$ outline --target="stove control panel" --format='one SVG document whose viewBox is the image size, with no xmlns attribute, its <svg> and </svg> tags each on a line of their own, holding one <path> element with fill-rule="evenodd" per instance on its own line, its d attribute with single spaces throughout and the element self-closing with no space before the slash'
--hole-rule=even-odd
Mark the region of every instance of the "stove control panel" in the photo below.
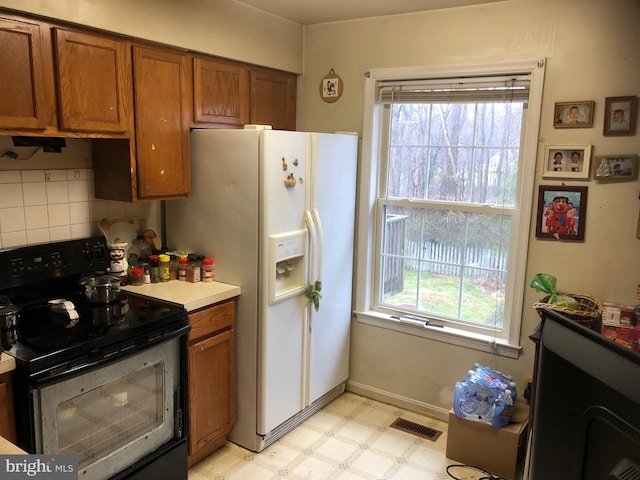
<svg viewBox="0 0 640 480">
<path fill-rule="evenodd" d="M 92 237 L 89 238 L 34 245 L 0 251 L 0 270 L 9 272 L 9 276 L 3 276 L 0 280 L 0 289 L 24 285 L 32 282 L 74 275 L 84 274 L 107 269 L 109 262 L 108 249 L 104 237 Z"/>
</svg>

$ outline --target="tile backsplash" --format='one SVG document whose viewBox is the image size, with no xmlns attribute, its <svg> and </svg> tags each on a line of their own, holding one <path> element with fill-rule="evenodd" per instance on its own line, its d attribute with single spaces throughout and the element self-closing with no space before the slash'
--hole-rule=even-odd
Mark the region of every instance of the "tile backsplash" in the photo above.
<svg viewBox="0 0 640 480">
<path fill-rule="evenodd" d="M 130 203 L 96 199 L 94 195 L 93 168 L 71 168 L 69 169 L 9 170 L 0 171 L 0 248 L 6 248 L 87 237 L 101 234 L 98 228 L 98 224 L 102 218 L 126 215 L 134 219 L 133 225 L 123 222 L 112 225 L 111 232 L 113 238 L 118 236 L 129 243 L 134 238 L 141 221 L 144 227 L 154 229 L 159 235 L 161 229 L 160 202 Z"/>
</svg>

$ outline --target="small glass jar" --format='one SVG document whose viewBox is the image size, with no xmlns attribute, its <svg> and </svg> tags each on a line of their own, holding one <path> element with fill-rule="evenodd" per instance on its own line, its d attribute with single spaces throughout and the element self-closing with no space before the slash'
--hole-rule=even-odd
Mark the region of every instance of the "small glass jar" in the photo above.
<svg viewBox="0 0 640 480">
<path fill-rule="evenodd" d="M 187 265 L 186 280 L 193 283 L 201 281 L 201 264 L 200 260 L 190 260 Z"/>
<path fill-rule="evenodd" d="M 183 257 L 179 259 L 178 272 L 178 280 L 181 281 L 186 281 L 187 275 L 188 264 L 189 262 L 187 258 Z"/>
<path fill-rule="evenodd" d="M 160 280 L 159 257 L 158 255 L 152 255 L 148 257 L 150 262 L 150 283 L 158 283 Z"/>
<path fill-rule="evenodd" d="M 128 281 L 129 285 L 135 286 L 139 286 L 144 284 L 144 269 L 141 267 L 131 267 Z"/>
<path fill-rule="evenodd" d="M 178 279 L 179 257 L 176 255 L 170 255 L 170 270 L 169 268 L 170 276 L 170 280 L 176 280 Z"/>
<path fill-rule="evenodd" d="M 202 260 L 201 270 L 202 270 L 201 278 L 202 282 L 213 282 L 214 276 L 213 264 L 214 262 L 212 258 L 206 258 Z"/>
<path fill-rule="evenodd" d="M 159 270 L 160 270 L 159 274 L 161 282 L 168 282 L 170 279 L 170 256 L 166 254 L 159 254 Z"/>
<path fill-rule="evenodd" d="M 146 262 L 139 264 L 139 267 L 143 269 L 143 281 L 146 285 L 147 284 L 151 283 L 150 278 L 150 268 L 149 263 L 145 261 Z"/>
</svg>

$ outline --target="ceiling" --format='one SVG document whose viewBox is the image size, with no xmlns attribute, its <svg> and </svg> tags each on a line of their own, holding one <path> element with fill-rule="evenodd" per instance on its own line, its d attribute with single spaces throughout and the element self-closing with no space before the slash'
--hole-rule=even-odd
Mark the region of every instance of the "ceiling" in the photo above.
<svg viewBox="0 0 640 480">
<path fill-rule="evenodd" d="M 498 2 L 503 0 L 236 0 L 239 2 L 290 20 L 304 25 L 354 19 L 416 12 Z"/>
</svg>

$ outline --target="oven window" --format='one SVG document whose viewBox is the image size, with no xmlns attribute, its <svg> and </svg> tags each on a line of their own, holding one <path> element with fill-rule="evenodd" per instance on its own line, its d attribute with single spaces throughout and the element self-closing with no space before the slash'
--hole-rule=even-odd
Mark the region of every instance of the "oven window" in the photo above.
<svg viewBox="0 0 640 480">
<path fill-rule="evenodd" d="M 164 363 L 159 363 L 113 380 L 103 385 L 74 397 L 60 404 L 57 409 L 58 439 L 58 446 L 60 454 L 78 454 L 79 469 L 128 444 L 162 425 L 164 418 L 163 381 Z"/>
</svg>

